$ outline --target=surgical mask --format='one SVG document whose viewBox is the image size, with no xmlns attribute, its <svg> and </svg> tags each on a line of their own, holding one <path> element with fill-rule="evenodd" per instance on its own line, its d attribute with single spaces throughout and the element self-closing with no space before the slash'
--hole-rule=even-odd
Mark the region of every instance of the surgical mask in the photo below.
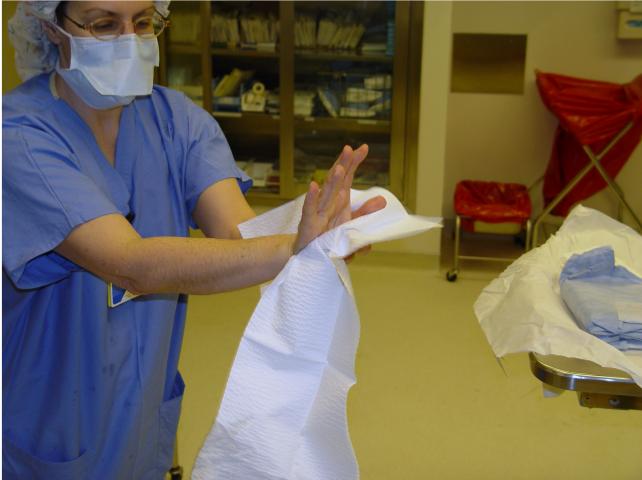
<svg viewBox="0 0 642 480">
<path fill-rule="evenodd" d="M 70 39 L 71 57 L 69 69 L 62 68 L 58 60 L 56 71 L 82 100 L 94 109 L 107 109 L 129 104 L 136 96 L 152 94 L 154 67 L 159 65 L 159 52 L 157 38 L 143 39 L 135 34 L 122 35 L 115 40 L 103 41 L 90 37 L 76 37 L 58 28 L 65 35 Z"/>
</svg>

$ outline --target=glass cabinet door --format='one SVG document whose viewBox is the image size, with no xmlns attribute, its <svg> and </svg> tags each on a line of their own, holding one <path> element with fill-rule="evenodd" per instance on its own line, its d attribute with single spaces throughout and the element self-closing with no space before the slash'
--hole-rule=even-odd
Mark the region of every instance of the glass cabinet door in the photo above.
<svg viewBox="0 0 642 480">
<path fill-rule="evenodd" d="M 279 32 L 279 2 L 243 2 L 215 1 L 211 3 L 210 18 L 211 94 L 211 111 L 221 126 L 239 166 L 254 180 L 252 194 L 278 194 L 280 190 L 280 117 Z"/>
<path fill-rule="evenodd" d="M 175 1 L 171 5 L 171 26 L 160 38 L 164 57 L 160 70 L 160 81 L 185 93 L 217 119 L 239 164 L 255 181 L 250 196 L 270 202 L 291 198 L 305 191 L 311 179 L 322 181 L 344 144 L 356 147 L 364 143 L 369 144 L 369 157 L 356 174 L 354 186 L 384 186 L 399 196 L 403 194 L 406 156 L 414 144 L 406 139 L 406 120 L 410 91 L 410 78 L 415 78 L 409 55 L 409 33 L 411 3 L 380 0 L 329 2 L 301 1 L 215 1 L 203 2 Z"/>
<path fill-rule="evenodd" d="M 163 68 L 165 77 L 164 81 L 169 87 L 183 92 L 197 104 L 203 107 L 203 75 L 201 61 L 201 31 L 200 2 L 194 1 L 185 1 L 183 2 L 173 2 L 171 6 L 170 27 L 163 32 L 166 52 L 161 68 Z"/>
<path fill-rule="evenodd" d="M 366 142 L 369 146 L 368 159 L 357 172 L 354 185 L 365 187 L 375 185 L 387 187 L 390 183 L 393 82 L 393 68 L 395 48 L 395 2 L 385 1 L 345 2 L 301 2 L 294 2 L 294 176 L 298 192 L 303 191 L 310 180 L 322 181 L 343 145 L 348 144 L 355 148 Z"/>
</svg>

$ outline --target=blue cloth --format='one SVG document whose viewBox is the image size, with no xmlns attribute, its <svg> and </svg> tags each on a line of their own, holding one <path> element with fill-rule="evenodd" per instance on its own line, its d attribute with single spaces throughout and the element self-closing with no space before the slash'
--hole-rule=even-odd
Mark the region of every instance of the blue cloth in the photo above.
<svg viewBox="0 0 642 480">
<path fill-rule="evenodd" d="M 52 251 L 76 226 L 105 214 L 119 213 L 129 217 L 140 236 L 187 236 L 193 210 L 202 191 L 223 178 L 237 178 L 244 192 L 252 183 L 236 166 L 226 140 L 216 121 L 182 94 L 156 86 L 149 97 L 140 97 L 123 109 L 116 149 L 115 168 L 103 156 L 87 124 L 62 100 L 54 98 L 49 88 L 48 75 L 39 75 L 3 97 L 3 474 L 5 479 L 161 479 L 170 465 L 184 385 L 177 368 L 186 310 L 186 295 L 143 295 L 111 310 L 107 306 L 107 283 Z"/>
<path fill-rule="evenodd" d="M 560 275 L 560 290 L 561 296 L 581 328 L 621 350 L 642 349 L 642 280 L 622 266 L 615 266 L 614 251 L 609 247 L 601 247 L 584 253 L 572 256 L 566 263 Z"/>
</svg>

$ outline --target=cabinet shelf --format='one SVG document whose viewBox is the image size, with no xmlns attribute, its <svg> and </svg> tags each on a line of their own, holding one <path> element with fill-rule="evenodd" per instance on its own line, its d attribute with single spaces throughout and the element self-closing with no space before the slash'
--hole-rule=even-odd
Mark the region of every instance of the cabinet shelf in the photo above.
<svg viewBox="0 0 642 480">
<path fill-rule="evenodd" d="M 234 48 L 218 48 L 214 47 L 210 49 L 211 56 L 228 57 L 261 58 L 271 58 L 278 59 L 280 55 L 278 51 L 261 50 Z M 170 42 L 168 47 L 171 54 L 201 55 L 202 51 L 200 45 L 188 43 L 174 43 Z"/>
<path fill-rule="evenodd" d="M 294 55 L 298 58 L 309 60 L 343 61 L 367 62 L 386 63 L 393 63 L 393 56 L 389 56 L 384 54 L 366 54 L 358 52 L 344 51 L 312 50 L 296 50 Z"/>
<path fill-rule="evenodd" d="M 240 57 L 251 58 L 271 58 L 278 59 L 280 55 L 278 49 L 276 51 L 264 50 L 243 49 L 235 48 L 234 49 L 228 48 L 211 48 L 210 52 L 212 56 Z"/>
<path fill-rule="evenodd" d="M 295 196 L 298 196 L 307 193 L 309 187 L 309 183 L 304 182 L 298 179 L 295 184 Z M 355 179 L 352 188 L 356 190 L 367 190 L 373 187 L 375 185 L 368 183 L 360 183 L 358 179 Z M 386 185 L 378 185 L 383 187 L 390 188 Z"/>
<path fill-rule="evenodd" d="M 201 49 L 200 45 L 196 44 L 186 43 L 175 43 L 169 42 L 168 48 L 170 54 L 176 54 L 197 55 L 201 55 Z"/>
<path fill-rule="evenodd" d="M 378 133 L 385 134 L 390 132 L 390 121 L 386 120 L 346 118 L 322 117 L 295 117 L 295 126 L 304 130 L 321 130 L 326 131 L 331 130 L 345 130 L 353 132 L 370 133 Z"/>
<path fill-rule="evenodd" d="M 239 112 L 213 112 L 212 114 L 222 128 L 225 133 L 236 134 L 269 134 L 278 135 L 280 126 L 280 116 L 261 113 Z"/>
<path fill-rule="evenodd" d="M 282 204 L 289 199 L 277 193 L 271 193 L 259 191 L 255 191 L 254 189 L 250 189 L 246 195 L 247 198 L 250 203 L 258 203 L 269 206 L 276 206 Z"/>
</svg>

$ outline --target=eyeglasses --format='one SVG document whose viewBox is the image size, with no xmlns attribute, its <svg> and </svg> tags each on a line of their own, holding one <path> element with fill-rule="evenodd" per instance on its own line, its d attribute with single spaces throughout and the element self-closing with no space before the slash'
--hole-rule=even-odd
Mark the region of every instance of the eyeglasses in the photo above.
<svg viewBox="0 0 642 480">
<path fill-rule="evenodd" d="M 103 17 L 85 24 L 81 24 L 72 19 L 65 14 L 62 15 L 78 27 L 90 32 L 96 39 L 104 41 L 108 41 L 116 39 L 124 32 L 126 23 L 118 17 Z M 153 14 L 140 17 L 132 21 L 136 35 L 144 39 L 153 38 L 157 37 L 170 25 L 170 21 L 156 10 Z"/>
</svg>

